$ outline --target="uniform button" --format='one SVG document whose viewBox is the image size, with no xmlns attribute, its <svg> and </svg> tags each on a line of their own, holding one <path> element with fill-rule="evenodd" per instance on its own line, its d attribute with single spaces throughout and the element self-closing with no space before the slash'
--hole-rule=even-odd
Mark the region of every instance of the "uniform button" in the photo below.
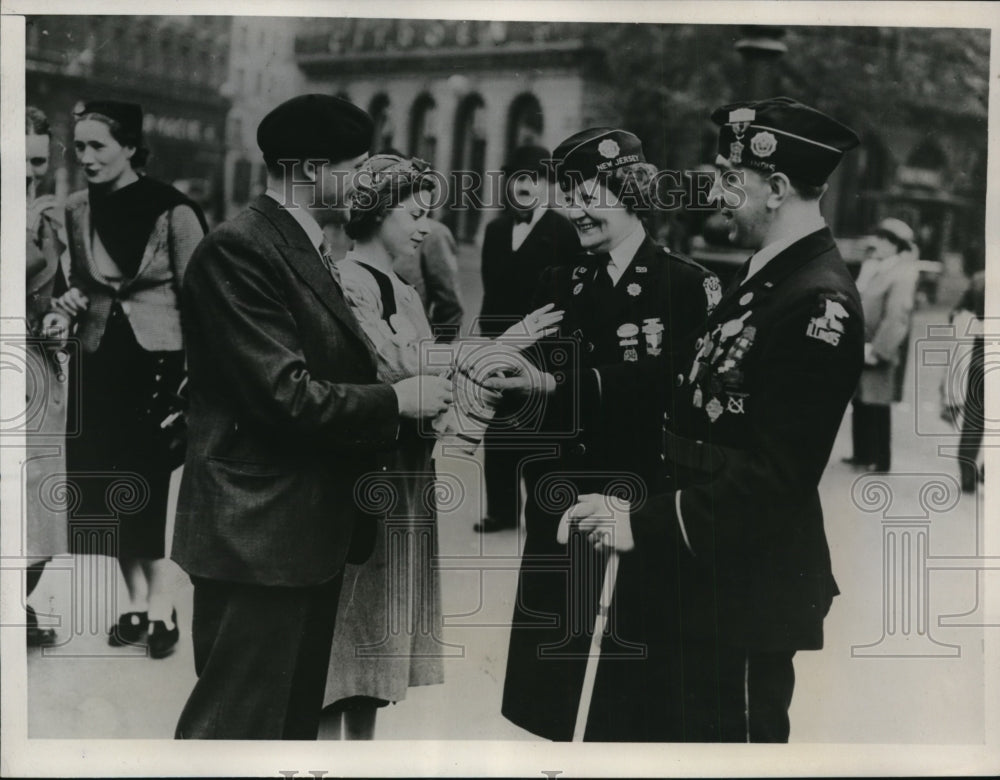
<svg viewBox="0 0 1000 780">
<path fill-rule="evenodd" d="M 684 377 L 683 379 L 683 374 L 679 373 L 676 378 L 676 383 L 677 387 L 681 387 L 683 385 Z"/>
<path fill-rule="evenodd" d="M 575 445 L 572 449 L 573 454 L 578 455 L 582 455 L 586 454 L 587 449 L 585 444 L 580 443 Z"/>
<path fill-rule="evenodd" d="M 591 342 L 586 343 L 586 348 L 588 352 L 593 352 L 595 349 L 595 345 Z"/>
<path fill-rule="evenodd" d="M 660 453 L 660 458 L 662 462 L 665 462 L 666 458 L 665 454 L 664 453 Z"/>
<path fill-rule="evenodd" d="M 387 466 L 384 465 L 380 467 L 382 472 L 386 472 L 387 470 Z"/>
</svg>

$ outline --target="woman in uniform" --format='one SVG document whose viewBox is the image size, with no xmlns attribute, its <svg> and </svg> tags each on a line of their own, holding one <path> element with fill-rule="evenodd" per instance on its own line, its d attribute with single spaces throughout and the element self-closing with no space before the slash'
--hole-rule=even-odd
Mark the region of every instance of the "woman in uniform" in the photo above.
<svg viewBox="0 0 1000 780">
<path fill-rule="evenodd" d="M 689 348 L 721 294 L 719 280 L 697 264 L 654 243 L 641 220 L 656 204 L 656 168 L 645 162 L 640 139 L 623 129 L 593 128 L 566 139 L 554 152 L 559 182 L 567 200 L 566 214 L 577 230 L 583 252 L 574 262 L 551 268 L 543 278 L 537 299 L 565 310 L 558 340 L 540 341 L 542 369 L 578 389 L 549 396 L 536 441 L 550 441 L 560 454 L 538 466 L 526 507 L 526 535 L 513 620 L 503 700 L 503 714 L 514 723 L 549 740 L 568 740 L 573 737 L 607 558 L 581 535 L 571 534 L 566 546 L 556 540 L 560 517 L 578 495 L 593 492 L 620 494 L 634 503 L 653 490 L 661 477 L 660 433 L 663 417 L 670 414 L 669 391 L 675 363 Z M 656 682 L 654 657 L 669 617 L 663 564 L 652 555 L 639 553 L 622 559 L 601 653 L 583 739 L 591 741 L 656 741 L 663 736 L 662 689 Z M 653 369 L 648 375 L 617 370 L 642 361 Z M 578 412 L 601 407 L 601 420 L 589 420 Z M 603 394 L 600 404 L 590 404 L 585 396 L 595 392 Z"/>
</svg>

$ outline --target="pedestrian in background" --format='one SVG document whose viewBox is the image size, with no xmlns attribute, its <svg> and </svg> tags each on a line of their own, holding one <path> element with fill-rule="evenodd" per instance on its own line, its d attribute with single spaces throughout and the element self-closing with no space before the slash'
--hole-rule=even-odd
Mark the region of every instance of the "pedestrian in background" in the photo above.
<svg viewBox="0 0 1000 780">
<path fill-rule="evenodd" d="M 919 275 L 916 246 L 912 229 L 900 219 L 889 218 L 880 222 L 874 231 L 874 254 L 862 264 L 856 283 L 861 296 L 865 319 L 865 363 L 853 402 L 852 421 L 853 456 L 844 461 L 867 471 L 888 472 L 891 467 L 891 404 L 902 400 L 912 314 Z"/>
<path fill-rule="evenodd" d="M 32 430 L 28 433 L 25 469 L 25 556 L 29 561 L 26 578 L 26 597 L 30 598 L 40 579 L 46 564 L 54 556 L 67 552 L 66 511 L 52 497 L 57 493 L 55 480 L 64 480 L 65 463 L 66 390 L 67 354 L 61 349 L 65 344 L 67 320 L 51 312 L 52 299 L 66 291 L 66 283 L 61 264 L 61 256 L 67 245 L 61 215 L 53 196 L 38 194 L 39 185 L 48 172 L 50 152 L 50 128 L 46 114 L 30 105 L 26 109 L 27 228 L 26 247 L 26 315 L 28 330 L 27 354 L 31 357 L 26 375 L 26 409 L 34 409 Z M 56 632 L 52 628 L 39 626 L 35 610 L 27 604 L 27 645 L 47 645 L 56 642 Z"/>
<path fill-rule="evenodd" d="M 74 147 L 89 187 L 70 196 L 65 207 L 70 258 L 70 289 L 53 304 L 75 321 L 82 351 L 80 361 L 79 436 L 66 441 L 70 479 L 81 493 L 78 517 L 104 517 L 112 510 L 118 515 L 116 550 L 91 549 L 86 520 L 71 521 L 73 553 L 116 555 L 128 590 L 129 605 L 109 632 L 109 644 L 147 644 L 152 658 L 170 655 L 179 637 L 165 557 L 165 533 L 170 473 L 181 464 L 162 435 L 166 401 L 179 389 L 185 374 L 179 295 L 188 261 L 207 228 L 200 207 L 173 187 L 139 173 L 148 154 L 143 144 L 143 112 L 139 105 L 109 99 L 82 103 L 75 116 Z M 126 474 L 138 475 L 134 501 L 121 508 L 107 506 L 111 482 Z"/>
<path fill-rule="evenodd" d="M 482 249 L 483 300 L 478 325 L 481 336 L 496 337 L 535 308 L 537 289 L 544 270 L 550 266 L 572 262 L 581 249 L 576 232 L 560 210 L 553 208 L 553 174 L 549 150 L 539 146 L 523 146 L 514 151 L 504 167 L 504 213 L 486 226 Z M 477 532 L 488 533 L 517 527 L 520 515 L 521 463 L 530 451 L 518 445 L 517 420 L 513 418 L 513 407 L 502 402 L 484 438 L 485 515 L 474 527 Z M 531 482 L 530 474 L 524 473 L 527 482 Z"/>
</svg>

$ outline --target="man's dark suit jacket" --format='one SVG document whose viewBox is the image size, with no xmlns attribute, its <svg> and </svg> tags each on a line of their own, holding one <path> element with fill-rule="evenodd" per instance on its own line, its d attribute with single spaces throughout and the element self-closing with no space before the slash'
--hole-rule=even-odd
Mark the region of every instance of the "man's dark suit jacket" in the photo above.
<svg viewBox="0 0 1000 780">
<path fill-rule="evenodd" d="M 182 294 L 183 331 L 189 374 L 188 450 L 178 504 L 172 558 L 190 575 L 229 582 L 276 586 L 309 586 L 333 579 L 343 568 L 356 523 L 368 520 L 355 497 L 355 485 L 360 475 L 377 468 L 376 452 L 394 447 L 398 421 L 397 399 L 390 385 L 377 384 L 374 359 L 341 293 L 303 229 L 269 197 L 261 196 L 244 212 L 206 236 L 189 263 Z"/>
<path fill-rule="evenodd" d="M 482 260 L 483 299 L 479 327 L 480 332 L 486 337 L 496 337 L 531 312 L 536 290 L 544 270 L 550 266 L 567 264 L 574 261 L 580 251 L 579 240 L 575 228 L 563 215 L 547 209 L 516 251 L 512 249 L 512 237 L 515 220 L 510 214 L 502 214 L 487 225 L 483 241 Z"/>
</svg>

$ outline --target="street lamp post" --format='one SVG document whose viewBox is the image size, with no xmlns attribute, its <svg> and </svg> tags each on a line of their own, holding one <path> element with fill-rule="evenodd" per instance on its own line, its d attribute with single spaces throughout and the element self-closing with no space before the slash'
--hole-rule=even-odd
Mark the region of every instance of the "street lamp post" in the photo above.
<svg viewBox="0 0 1000 780">
<path fill-rule="evenodd" d="M 775 64 L 787 51 L 787 46 L 783 41 L 785 30 L 781 26 L 745 25 L 740 28 L 741 37 L 733 46 L 740 53 L 744 63 L 745 78 L 744 82 L 746 99 L 753 100 L 769 97 L 776 91 L 776 81 Z"/>
</svg>

